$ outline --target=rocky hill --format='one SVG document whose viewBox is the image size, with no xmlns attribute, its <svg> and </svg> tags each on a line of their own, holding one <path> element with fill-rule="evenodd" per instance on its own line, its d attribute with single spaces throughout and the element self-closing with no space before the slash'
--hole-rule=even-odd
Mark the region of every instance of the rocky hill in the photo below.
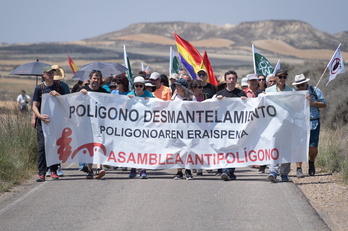
<svg viewBox="0 0 348 231">
<path fill-rule="evenodd" d="M 278 40 L 286 43 L 298 49 L 329 49 L 334 50 L 340 42 L 346 42 L 341 40 L 345 37 L 341 34 L 332 35 L 328 33 L 318 30 L 307 23 L 301 21 L 291 20 L 271 20 L 267 21 L 244 22 L 235 26 L 227 25 L 222 26 L 199 23 L 178 22 L 156 23 L 148 23 L 134 24 L 124 29 L 84 40 L 86 41 L 116 41 L 125 40 L 126 35 L 129 41 L 129 36 L 148 34 L 160 36 L 166 41 L 174 40 L 173 32 L 175 32 L 185 39 L 191 42 L 203 40 L 221 39 L 230 40 L 234 47 L 249 46 L 255 41 L 262 40 Z M 148 41 L 143 42 L 148 43 Z"/>
</svg>

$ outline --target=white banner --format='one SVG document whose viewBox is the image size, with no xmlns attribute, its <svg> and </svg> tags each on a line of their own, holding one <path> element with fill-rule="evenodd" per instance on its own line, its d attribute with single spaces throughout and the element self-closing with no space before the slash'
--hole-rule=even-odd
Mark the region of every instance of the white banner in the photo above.
<svg viewBox="0 0 348 231">
<path fill-rule="evenodd" d="M 274 163 L 299 162 L 307 161 L 309 138 L 309 101 L 304 99 L 307 92 L 303 91 L 296 92 L 268 93 L 257 98 L 250 98 L 243 100 L 239 98 L 226 98 L 222 100 L 212 99 L 202 102 L 176 101 L 164 101 L 156 99 L 148 99 L 135 97 L 131 99 L 125 96 L 89 92 L 85 95 L 78 93 L 54 97 L 47 94 L 43 94 L 42 113 L 50 116 L 51 122 L 47 125 L 43 125 L 47 162 L 48 166 L 58 163 L 72 162 L 97 163 L 115 166 L 156 169 L 179 168 L 204 169 L 231 167 L 239 167 Z"/>
</svg>

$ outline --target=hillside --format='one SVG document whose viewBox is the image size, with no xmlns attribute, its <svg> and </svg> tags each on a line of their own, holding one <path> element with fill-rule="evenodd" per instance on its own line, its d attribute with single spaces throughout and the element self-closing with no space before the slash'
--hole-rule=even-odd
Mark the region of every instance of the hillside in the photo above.
<svg viewBox="0 0 348 231">
<path fill-rule="evenodd" d="M 268 21 L 244 22 L 237 25 L 216 25 L 200 23 L 178 22 L 145 23 L 133 24 L 126 28 L 91 38 L 63 43 L 14 44 L 10 45 L 0 44 L 0 74 L 7 74 L 20 63 L 24 63 L 38 59 L 60 65 L 69 70 L 67 62 L 67 55 L 70 55 L 78 66 L 95 61 L 112 61 L 123 62 L 123 45 L 127 45 L 127 51 L 135 70 L 143 63 L 150 65 L 158 71 L 167 71 L 169 46 L 175 47 L 174 32 L 191 43 L 202 53 L 205 49 L 208 53 L 215 70 L 220 71 L 238 67 L 252 68 L 251 43 L 274 64 L 279 58 L 283 62 L 298 63 L 308 59 L 327 62 L 331 57 L 338 44 L 342 42 L 341 51 L 348 51 L 348 32 L 342 32 L 334 35 L 318 30 L 305 22 L 293 20 L 270 20 Z M 348 57 L 348 52 L 342 52 L 343 56 Z"/>
</svg>

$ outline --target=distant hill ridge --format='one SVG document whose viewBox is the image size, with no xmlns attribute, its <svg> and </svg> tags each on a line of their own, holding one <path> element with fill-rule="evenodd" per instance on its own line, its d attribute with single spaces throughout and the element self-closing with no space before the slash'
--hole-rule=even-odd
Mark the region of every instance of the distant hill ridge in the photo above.
<svg viewBox="0 0 348 231">
<path fill-rule="evenodd" d="M 191 42 L 196 41 L 217 39 L 230 40 L 230 46 L 238 47 L 245 46 L 250 46 L 254 41 L 263 40 L 277 40 L 282 41 L 298 49 L 326 49 L 335 50 L 339 43 L 347 44 L 347 36 L 348 32 L 344 32 L 333 35 L 319 30 L 313 27 L 309 24 L 305 22 L 296 20 L 269 20 L 265 21 L 243 22 L 235 26 L 227 25 L 222 26 L 218 25 L 200 23 L 180 22 L 143 23 L 135 24 L 123 29 L 91 38 L 85 39 L 86 42 L 108 42 L 124 40 L 127 35 L 126 40 L 131 40 L 132 35 L 137 42 L 141 41 L 137 35 L 142 35 L 146 34 L 159 36 L 169 41 L 174 39 L 173 33 L 175 32 L 185 39 Z M 348 50 L 344 45 L 341 50 Z M 144 43 L 149 43 L 145 39 Z M 151 41 L 153 44 L 157 41 Z"/>
</svg>

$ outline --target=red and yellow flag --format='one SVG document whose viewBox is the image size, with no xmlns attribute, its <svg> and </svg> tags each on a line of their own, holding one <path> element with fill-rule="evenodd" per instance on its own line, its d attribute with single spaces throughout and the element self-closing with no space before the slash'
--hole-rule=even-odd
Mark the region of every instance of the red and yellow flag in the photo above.
<svg viewBox="0 0 348 231">
<path fill-rule="evenodd" d="M 208 57 L 207 53 L 205 50 L 203 57 L 203 61 L 202 61 L 204 65 L 206 68 L 208 74 L 208 78 L 207 82 L 208 82 L 214 85 L 215 87 L 218 83 L 217 80 L 215 76 L 214 72 L 210 63 L 210 61 Z"/>
<path fill-rule="evenodd" d="M 78 71 L 78 69 L 74 62 L 73 61 L 69 55 L 68 57 L 68 61 L 72 71 L 74 74 Z"/>
</svg>

